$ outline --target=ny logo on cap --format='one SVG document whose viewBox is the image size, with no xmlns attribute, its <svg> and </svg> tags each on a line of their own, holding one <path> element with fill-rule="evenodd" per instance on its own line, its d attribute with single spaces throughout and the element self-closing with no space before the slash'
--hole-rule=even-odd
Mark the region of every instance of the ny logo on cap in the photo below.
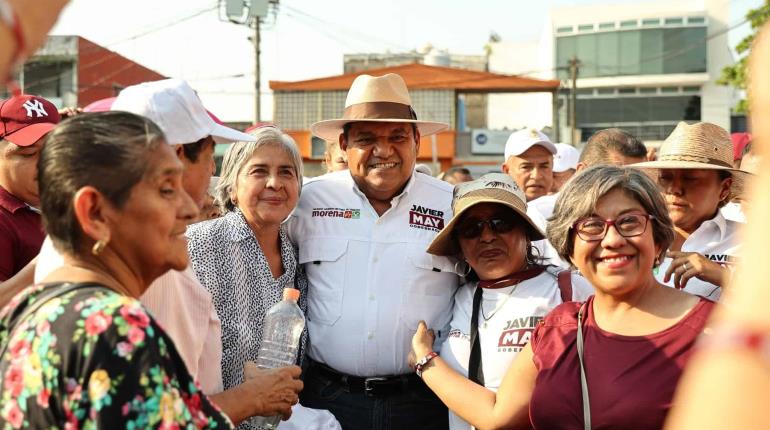
<svg viewBox="0 0 770 430">
<path fill-rule="evenodd" d="M 26 109 L 27 113 L 27 117 L 32 117 L 34 112 L 37 118 L 43 117 L 48 115 L 41 101 L 39 100 L 33 100 L 31 99 L 24 102 L 22 106 Z"/>
</svg>

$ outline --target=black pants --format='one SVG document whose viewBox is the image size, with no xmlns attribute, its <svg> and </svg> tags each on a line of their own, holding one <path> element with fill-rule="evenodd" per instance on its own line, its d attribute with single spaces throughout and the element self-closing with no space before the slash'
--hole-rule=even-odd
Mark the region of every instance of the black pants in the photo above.
<svg viewBox="0 0 770 430">
<path fill-rule="evenodd" d="M 421 383 L 416 387 L 389 395 L 371 397 L 362 392 L 352 392 L 342 382 L 319 371 L 317 366 L 312 361 L 305 373 L 303 390 L 300 395 L 301 405 L 312 408 L 329 410 L 341 424 L 344 430 L 448 430 L 448 409 L 428 387 Z"/>
</svg>

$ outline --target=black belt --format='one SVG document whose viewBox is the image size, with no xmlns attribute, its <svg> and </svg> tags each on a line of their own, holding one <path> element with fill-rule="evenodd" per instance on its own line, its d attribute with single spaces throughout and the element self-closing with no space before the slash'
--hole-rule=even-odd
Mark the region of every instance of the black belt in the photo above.
<svg viewBox="0 0 770 430">
<path fill-rule="evenodd" d="M 321 363 L 310 361 L 309 372 L 315 371 L 320 375 L 332 381 L 341 385 L 351 393 L 363 393 L 369 397 L 385 397 L 390 395 L 401 394 L 413 390 L 430 391 L 424 383 L 417 375 L 412 373 L 400 375 L 373 377 L 362 377 L 343 374 Z"/>
</svg>

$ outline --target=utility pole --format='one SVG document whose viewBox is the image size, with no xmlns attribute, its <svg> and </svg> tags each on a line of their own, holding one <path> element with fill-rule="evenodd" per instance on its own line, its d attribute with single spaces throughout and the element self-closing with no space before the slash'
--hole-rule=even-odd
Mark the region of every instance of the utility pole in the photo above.
<svg viewBox="0 0 770 430">
<path fill-rule="evenodd" d="M 580 62 L 575 55 L 569 61 L 569 67 L 571 83 L 571 88 L 569 112 L 569 120 L 571 127 L 571 141 L 572 146 L 576 146 L 576 94 L 577 88 L 576 84 L 580 66 Z"/>
<path fill-rule="evenodd" d="M 254 35 L 255 57 L 255 124 L 257 124 L 261 121 L 260 92 L 261 81 L 260 80 L 260 16 L 254 16 L 254 25 L 255 31 Z"/>
</svg>

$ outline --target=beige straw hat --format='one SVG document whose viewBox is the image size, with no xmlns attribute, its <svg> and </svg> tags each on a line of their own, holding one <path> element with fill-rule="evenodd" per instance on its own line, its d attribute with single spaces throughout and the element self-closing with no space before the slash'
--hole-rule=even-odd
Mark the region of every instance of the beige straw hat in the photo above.
<svg viewBox="0 0 770 430">
<path fill-rule="evenodd" d="M 660 147 L 656 161 L 637 163 L 631 166 L 643 169 L 653 169 L 657 172 L 662 169 L 695 169 L 728 170 L 732 175 L 733 181 L 731 189 L 731 198 L 742 194 L 746 180 L 750 177 L 750 173 L 733 167 L 733 148 L 729 133 L 723 128 L 711 123 L 701 122 L 690 124 L 680 121 L 676 128 L 665 140 Z"/>
<path fill-rule="evenodd" d="M 311 130 L 314 135 L 326 140 L 337 141 L 345 124 L 353 122 L 375 122 L 408 123 L 416 124 L 421 136 L 427 136 L 441 131 L 448 128 L 448 124 L 444 123 L 418 120 L 416 114 L 411 105 L 411 101 L 407 87 L 402 77 L 396 74 L 391 73 L 378 77 L 364 74 L 359 76 L 353 81 L 347 96 L 342 119 L 326 120 L 312 124 Z"/>
<path fill-rule="evenodd" d="M 453 217 L 432 241 L 427 250 L 431 254 L 440 256 L 451 255 L 458 255 L 460 251 L 452 233 L 458 221 L 466 211 L 476 205 L 483 203 L 492 203 L 501 204 L 514 210 L 527 224 L 526 226 L 530 240 L 540 240 L 546 238 L 534 222 L 528 217 L 526 199 L 524 193 L 509 175 L 500 173 L 489 173 L 475 180 L 459 184 L 455 186 L 452 204 Z"/>
</svg>

